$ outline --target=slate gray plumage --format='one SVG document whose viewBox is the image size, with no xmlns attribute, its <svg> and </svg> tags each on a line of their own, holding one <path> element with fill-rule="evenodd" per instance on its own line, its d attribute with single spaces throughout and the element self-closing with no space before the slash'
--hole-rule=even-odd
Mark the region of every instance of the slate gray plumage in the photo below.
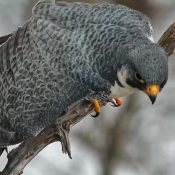
<svg viewBox="0 0 175 175">
<path fill-rule="evenodd" d="M 121 5 L 114 5 L 105 3 L 101 4 L 69 3 L 62 2 L 54 4 L 43 1 L 38 3 L 33 10 L 33 15 L 28 22 L 18 29 L 0 48 L 0 143 L 0 147 L 4 147 L 13 144 L 18 143 L 36 134 L 66 111 L 67 107 L 74 102 L 86 96 L 93 91 L 98 92 L 102 91 L 110 95 L 110 87 L 115 84 L 117 72 L 124 64 L 129 65 L 134 65 L 135 69 L 139 70 L 147 83 L 165 84 L 167 79 L 167 57 L 163 50 L 156 44 L 151 42 L 148 38 L 152 33 L 149 19 L 141 13 Z M 137 83 L 133 82 L 130 84 L 137 88 Z"/>
</svg>

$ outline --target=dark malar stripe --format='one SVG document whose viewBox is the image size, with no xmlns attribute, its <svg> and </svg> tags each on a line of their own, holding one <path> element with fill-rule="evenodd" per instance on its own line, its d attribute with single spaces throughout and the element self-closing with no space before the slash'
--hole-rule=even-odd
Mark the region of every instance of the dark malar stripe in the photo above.
<svg viewBox="0 0 175 175">
<path fill-rule="evenodd" d="M 116 79 L 116 81 L 119 86 L 124 88 L 124 87 L 119 80 L 117 76 Z"/>
</svg>

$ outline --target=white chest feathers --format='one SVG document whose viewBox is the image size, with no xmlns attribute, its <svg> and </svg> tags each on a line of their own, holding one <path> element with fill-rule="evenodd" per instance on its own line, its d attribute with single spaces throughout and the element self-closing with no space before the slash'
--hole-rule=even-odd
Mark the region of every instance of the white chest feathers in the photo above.
<svg viewBox="0 0 175 175">
<path fill-rule="evenodd" d="M 117 82 L 115 82 L 114 86 L 111 86 L 111 97 L 115 98 L 120 97 L 126 96 L 130 95 L 139 91 L 139 89 L 135 88 L 133 88 L 126 83 L 128 73 L 126 69 L 122 68 L 117 74 L 118 79 L 122 85 L 124 87 L 119 86 Z"/>
</svg>

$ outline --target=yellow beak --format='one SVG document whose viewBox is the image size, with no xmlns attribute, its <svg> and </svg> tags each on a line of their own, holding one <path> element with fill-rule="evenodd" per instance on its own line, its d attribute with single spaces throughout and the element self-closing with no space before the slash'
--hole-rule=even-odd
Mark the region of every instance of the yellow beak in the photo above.
<svg viewBox="0 0 175 175">
<path fill-rule="evenodd" d="M 154 104 L 155 101 L 158 93 L 160 92 L 160 86 L 155 84 L 151 85 L 150 85 L 146 87 L 145 92 L 149 97 L 153 104 Z"/>
</svg>

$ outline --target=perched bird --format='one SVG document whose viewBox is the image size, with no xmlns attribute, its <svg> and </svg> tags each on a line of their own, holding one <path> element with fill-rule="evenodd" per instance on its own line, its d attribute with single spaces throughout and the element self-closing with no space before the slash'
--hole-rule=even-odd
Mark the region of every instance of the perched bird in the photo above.
<svg viewBox="0 0 175 175">
<path fill-rule="evenodd" d="M 162 48 L 152 40 L 152 28 L 149 18 L 139 12 L 122 5 L 116 5 L 105 3 L 97 4 L 60 2 L 56 3 L 41 1 L 33 8 L 33 15 L 23 26 L 18 28 L 17 31 L 3 38 L 0 48 L 0 148 L 2 150 L 9 145 L 18 143 L 35 135 L 52 122 L 63 114 L 71 104 L 85 97 L 89 97 L 92 101 L 97 115 L 100 111 L 100 102 L 98 98 L 101 94 L 105 94 L 115 101 L 115 105 L 120 104 L 118 97 L 126 96 L 139 91 L 145 92 L 154 104 L 157 95 L 164 86 L 167 81 L 168 71 L 168 56 Z"/>
</svg>

